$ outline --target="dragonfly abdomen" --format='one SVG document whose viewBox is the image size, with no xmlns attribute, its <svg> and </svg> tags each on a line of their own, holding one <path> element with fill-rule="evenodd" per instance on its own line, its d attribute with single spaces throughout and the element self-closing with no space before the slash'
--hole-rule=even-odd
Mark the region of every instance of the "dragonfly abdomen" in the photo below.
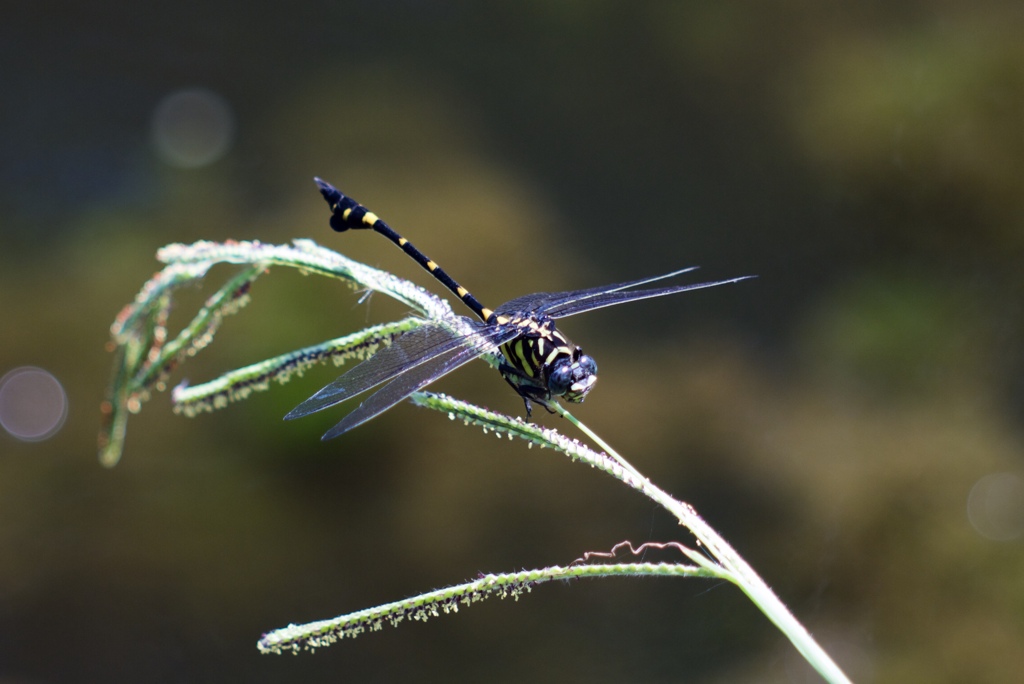
<svg viewBox="0 0 1024 684">
<path fill-rule="evenodd" d="M 371 229 L 387 238 L 412 258 L 457 296 L 482 320 L 487 322 L 493 314 L 492 310 L 485 307 L 467 290 L 452 278 L 431 259 L 419 250 L 410 242 L 395 231 L 374 213 L 317 177 L 316 181 L 323 196 L 330 206 L 332 213 L 330 225 L 336 232 L 344 232 L 350 229 Z"/>
</svg>

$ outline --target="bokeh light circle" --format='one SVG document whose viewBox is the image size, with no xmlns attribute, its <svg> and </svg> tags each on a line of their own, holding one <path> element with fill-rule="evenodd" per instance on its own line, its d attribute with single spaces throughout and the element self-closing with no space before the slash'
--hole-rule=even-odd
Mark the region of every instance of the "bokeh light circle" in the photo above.
<svg viewBox="0 0 1024 684">
<path fill-rule="evenodd" d="M 12 436 L 23 441 L 39 441 L 47 439 L 60 430 L 67 416 L 68 408 L 67 396 L 61 383 L 49 372 L 35 367 L 20 367 L 9 372 L 0 379 L 0 425 Z"/>
<path fill-rule="evenodd" d="M 161 160 L 173 166 L 184 168 L 196 168 L 208 165 L 223 157 L 233 143 L 235 126 L 233 113 L 227 101 L 217 93 L 204 89 L 189 89 L 175 92 L 164 98 L 154 110 L 151 128 L 153 143 Z"/>
<path fill-rule="evenodd" d="M 989 474 L 979 479 L 972 488 L 968 497 L 967 512 L 970 523 L 979 534 L 994 541 L 1008 541 L 1024 536 L 1024 478 L 1014 473 L 1005 472 Z"/>
</svg>

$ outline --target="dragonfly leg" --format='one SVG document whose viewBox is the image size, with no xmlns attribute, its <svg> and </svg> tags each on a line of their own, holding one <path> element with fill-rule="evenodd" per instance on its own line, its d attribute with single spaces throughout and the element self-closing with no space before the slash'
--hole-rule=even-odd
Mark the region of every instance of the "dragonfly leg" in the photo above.
<svg viewBox="0 0 1024 684">
<path fill-rule="evenodd" d="M 523 399 L 527 418 L 527 422 L 532 422 L 532 410 L 529 398 L 521 394 L 521 398 Z"/>
<path fill-rule="evenodd" d="M 543 406 L 550 414 L 555 412 L 548 406 L 551 400 L 550 393 L 546 388 L 536 385 L 537 381 L 507 363 L 503 362 L 497 367 L 505 380 L 523 399 L 528 421 L 532 419 L 532 409 L 531 402 Z"/>
</svg>

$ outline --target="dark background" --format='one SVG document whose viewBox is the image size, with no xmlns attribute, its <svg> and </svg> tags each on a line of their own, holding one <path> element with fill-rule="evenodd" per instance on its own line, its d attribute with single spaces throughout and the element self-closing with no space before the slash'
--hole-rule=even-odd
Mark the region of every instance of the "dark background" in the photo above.
<svg viewBox="0 0 1024 684">
<path fill-rule="evenodd" d="M 338 373 L 327 367 L 210 416 L 179 418 L 160 393 L 131 421 L 123 461 L 109 471 L 96 463 L 95 438 L 111 357 L 103 352 L 112 318 L 159 266 L 152 255 L 164 243 L 228 238 L 283 242 L 302 236 L 425 284 L 425 273 L 371 233 L 333 235 L 311 177 L 319 174 L 369 205 L 490 305 L 524 294 L 616 282 L 698 263 L 708 279 L 756 273 L 758 281 L 580 316 L 561 326 L 601 364 L 601 383 L 577 413 L 661 486 L 692 504 L 745 556 L 856 681 L 1009 682 L 1024 670 L 1024 562 L 1019 487 L 991 504 L 1011 532 L 998 540 L 980 533 L 966 513 L 972 486 L 988 474 L 1022 482 L 1024 163 L 1024 10 L 1019 2 L 703 3 L 649 2 L 311 2 L 282 10 L 274 3 L 56 3 L 5 9 L 0 24 L 0 373 L 30 364 L 53 372 L 67 390 L 70 412 L 63 430 L 46 442 L 24 443 L 0 434 L 0 681 L 802 681 L 816 677 L 772 625 L 732 586 L 685 580 L 607 580 L 545 585 L 517 604 L 495 600 L 424 624 L 407 624 L 300 657 L 260 656 L 254 644 L 263 631 L 356 610 L 488 573 L 560 563 L 620 541 L 686 539 L 666 514 L 597 472 L 403 404 L 342 439 L 321 445 L 318 436 L 347 410 L 284 424 L 280 416 Z M 255 283 L 252 304 L 226 322 L 213 345 L 172 377 L 200 382 L 230 369 L 398 316 L 402 310 L 378 295 L 362 306 L 346 287 L 279 269 Z M 152 141 L 153 112 L 170 93 L 197 86 L 217 93 L 232 111 L 235 132 L 225 156 L 196 169 L 169 164 Z M 514 415 L 520 400 L 482 363 L 438 382 L 437 388 Z M 203 289 L 184 292 L 172 324 L 183 323 L 230 270 L 220 266 Z"/>
</svg>

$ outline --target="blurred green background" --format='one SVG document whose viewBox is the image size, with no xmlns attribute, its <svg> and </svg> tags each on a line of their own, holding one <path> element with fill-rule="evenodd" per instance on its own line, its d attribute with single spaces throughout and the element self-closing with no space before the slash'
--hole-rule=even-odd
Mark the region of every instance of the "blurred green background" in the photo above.
<svg viewBox="0 0 1024 684">
<path fill-rule="evenodd" d="M 0 433 L 0 681 L 586 681 L 816 682 L 787 641 L 733 587 L 694 581 L 598 581 L 544 586 L 519 603 L 491 601 L 455 616 L 391 629 L 301 657 L 259 656 L 254 645 L 262 631 L 359 609 L 487 573 L 563 562 L 619 542 L 682 538 L 669 517 L 610 479 L 550 453 L 492 438 L 406 404 L 335 442 L 317 439 L 346 409 L 284 424 L 283 414 L 338 373 L 331 367 L 196 420 L 172 415 L 166 393 L 158 395 L 130 423 L 124 460 L 111 471 L 98 466 L 94 443 L 111 356 L 103 351 L 112 318 L 159 266 L 153 254 L 164 243 L 228 238 L 283 242 L 302 236 L 433 287 L 413 263 L 376 235 L 332 233 L 311 177 L 321 175 L 372 208 L 491 305 L 532 291 L 583 288 L 700 264 L 707 279 L 757 273 L 758 281 L 582 315 L 560 326 L 601 364 L 601 383 L 576 413 L 668 491 L 693 504 L 754 566 L 856 681 L 1003 682 L 1024 672 L 1024 374 L 1024 40 L 1024 10 L 1019 2 L 706 3 L 640 2 L 383 2 L 227 3 L 59 3 L 5 8 L 0 26 L 0 375 L 27 365 L 51 372 L 67 391 L 68 420 L 51 439 L 27 442 Z M 255 283 L 252 304 L 226 322 L 212 345 L 172 377 L 192 382 L 403 313 L 380 295 L 363 304 L 344 286 L 279 269 Z M 518 413 L 521 402 L 489 367 L 474 363 L 435 387 L 499 410 Z M 181 325 L 215 287 L 183 292 L 171 323 Z"/>
</svg>

